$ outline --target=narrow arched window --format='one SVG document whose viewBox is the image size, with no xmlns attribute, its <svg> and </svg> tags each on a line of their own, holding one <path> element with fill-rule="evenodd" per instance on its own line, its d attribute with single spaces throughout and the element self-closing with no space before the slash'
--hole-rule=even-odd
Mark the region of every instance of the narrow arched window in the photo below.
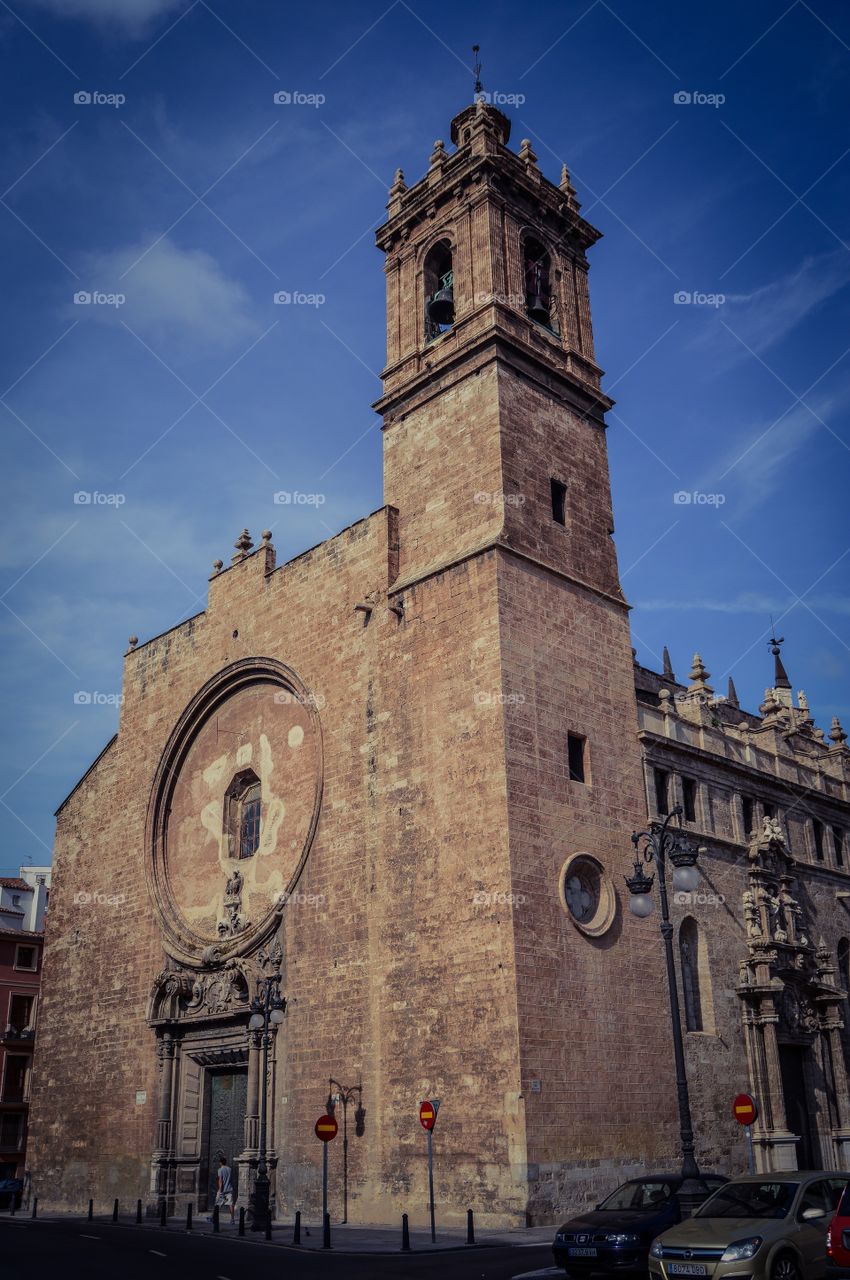
<svg viewBox="0 0 850 1280">
<path fill-rule="evenodd" d="M 260 838 L 261 810 L 261 792 L 259 782 L 248 788 L 241 798 L 239 820 L 239 857 L 243 859 L 253 856 L 259 846 Z"/>
<path fill-rule="evenodd" d="M 687 1031 L 703 1031 L 702 1001 L 700 987 L 699 960 L 699 930 L 696 922 L 691 916 L 683 921 L 680 929 L 679 940 L 682 982 L 685 1010 L 685 1022 Z"/>
<path fill-rule="evenodd" d="M 542 243 L 534 237 L 528 236 L 523 243 L 523 263 L 526 310 L 532 320 L 554 330 L 554 310 L 551 277 L 551 257 Z"/>
<path fill-rule="evenodd" d="M 256 852 L 260 843 L 262 811 L 262 790 L 260 780 L 252 770 L 246 769 L 235 776 L 226 791 L 224 805 L 224 833 L 227 857 L 238 859 L 251 858 Z"/>
<path fill-rule="evenodd" d="M 435 339 L 453 325 L 455 317 L 454 302 L 454 278 L 452 250 L 447 240 L 441 240 L 430 249 L 424 261 L 425 334 L 427 342 Z"/>
</svg>

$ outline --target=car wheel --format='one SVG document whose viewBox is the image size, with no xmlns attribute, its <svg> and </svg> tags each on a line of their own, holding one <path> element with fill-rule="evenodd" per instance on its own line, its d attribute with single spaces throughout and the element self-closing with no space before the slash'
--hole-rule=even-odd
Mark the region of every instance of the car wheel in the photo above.
<svg viewBox="0 0 850 1280">
<path fill-rule="evenodd" d="M 770 1280 L 802 1280 L 800 1268 L 795 1257 L 789 1253 L 782 1253 L 775 1261 L 771 1269 Z"/>
</svg>

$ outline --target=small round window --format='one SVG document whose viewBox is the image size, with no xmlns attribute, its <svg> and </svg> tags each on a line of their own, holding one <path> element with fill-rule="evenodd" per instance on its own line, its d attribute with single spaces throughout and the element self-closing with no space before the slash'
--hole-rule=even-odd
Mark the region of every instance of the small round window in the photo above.
<svg viewBox="0 0 850 1280">
<path fill-rule="evenodd" d="M 616 899 L 612 885 L 601 864 L 594 856 L 584 853 L 575 853 L 567 859 L 561 871 L 560 892 L 562 906 L 575 926 L 590 936 L 598 936 L 606 932 L 613 922 L 616 909 Z"/>
</svg>

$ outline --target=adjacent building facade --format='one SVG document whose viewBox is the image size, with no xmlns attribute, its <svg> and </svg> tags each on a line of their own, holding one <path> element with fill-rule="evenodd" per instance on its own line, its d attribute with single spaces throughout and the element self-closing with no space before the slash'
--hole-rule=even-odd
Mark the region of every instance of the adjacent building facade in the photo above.
<svg viewBox="0 0 850 1280">
<path fill-rule="evenodd" d="M 15 1179 L 27 1185 L 28 1160 L 27 1153 L 28 1114 L 42 965 L 43 933 L 51 875 L 50 867 L 21 867 L 18 877 L 0 877 L 0 1180 Z"/>
<path fill-rule="evenodd" d="M 848 754 L 840 726 L 826 742 L 777 680 L 758 716 L 716 699 L 700 662 L 686 684 L 635 665 L 614 547 L 601 374 L 594 355 L 586 254 L 596 240 L 565 169 L 557 187 L 544 177 L 528 140 L 512 152 L 508 118 L 479 102 L 451 122 L 452 149 L 436 142 L 425 176 L 410 187 L 398 172 L 377 242 L 386 260 L 388 353 L 383 396 L 385 506 L 326 542 L 278 567 L 268 532 L 257 548 L 244 530 L 228 566 L 216 562 L 205 612 L 126 653 L 120 730 L 60 808 L 33 1110 L 32 1172 L 41 1204 L 75 1209 L 92 1197 L 207 1207 L 219 1153 L 237 1168 L 239 1202 L 250 1206 L 265 1091 L 275 1212 L 317 1211 L 322 1151 L 312 1131 L 332 1079 L 362 1086 L 363 1132 L 349 1141 L 349 1202 L 352 1221 L 427 1217 L 426 1144 L 416 1115 L 421 1098 L 440 1097 L 435 1184 L 441 1219 L 459 1221 L 471 1205 L 485 1224 L 542 1222 L 642 1168 L 671 1164 L 678 1144 L 669 1019 L 657 927 L 625 910 L 632 834 L 683 796 L 686 822 L 705 842 L 704 880 L 721 903 L 676 903 L 699 1156 L 707 1168 L 733 1169 L 745 1156 L 729 1107 L 736 1088 L 752 1086 L 763 1104 L 757 1151 L 763 1167 L 845 1163 L 847 1089 L 843 1055 L 847 965 L 844 832 L 849 829 Z M 287 1012 L 262 1073 L 261 1034 L 248 1028 L 252 1000 L 266 978 L 279 972 Z M 331 1175 L 339 1186 L 341 1152 L 331 1147 Z M 802 1080 L 805 1115 L 790 1101 Z"/>
</svg>

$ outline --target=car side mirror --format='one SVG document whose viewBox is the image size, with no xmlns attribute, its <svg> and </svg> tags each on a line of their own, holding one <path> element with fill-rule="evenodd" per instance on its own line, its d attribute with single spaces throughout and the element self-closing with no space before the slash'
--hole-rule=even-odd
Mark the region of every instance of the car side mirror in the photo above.
<svg viewBox="0 0 850 1280">
<path fill-rule="evenodd" d="M 827 1216 L 825 1210 L 815 1207 L 811 1207 L 804 1210 L 801 1215 L 801 1221 L 811 1221 L 821 1219 Z"/>
</svg>

